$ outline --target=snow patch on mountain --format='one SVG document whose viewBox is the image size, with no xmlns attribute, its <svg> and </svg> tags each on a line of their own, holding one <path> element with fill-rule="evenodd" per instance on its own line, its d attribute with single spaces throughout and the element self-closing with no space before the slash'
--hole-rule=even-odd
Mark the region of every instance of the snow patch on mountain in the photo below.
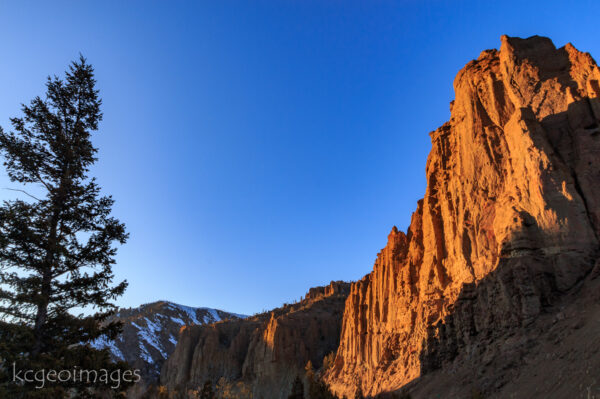
<svg viewBox="0 0 600 399">
<path fill-rule="evenodd" d="M 154 364 L 155 361 L 150 354 L 144 344 L 140 342 L 139 349 L 140 347 L 140 358 L 145 361 L 145 362 L 150 364 Z"/>
<path fill-rule="evenodd" d="M 114 341 L 110 340 L 103 336 L 98 338 L 90 343 L 90 347 L 97 349 L 97 350 L 108 349 L 111 354 L 115 359 L 120 360 L 124 360 L 124 356 L 120 349 L 116 346 Z"/>
<path fill-rule="evenodd" d="M 143 340 L 150 345 L 156 349 L 161 355 L 165 359 L 167 358 L 167 354 L 163 346 L 159 341 L 159 334 L 162 329 L 163 328 L 146 317 L 145 319 L 147 327 L 140 330 L 138 334 L 141 340 Z"/>
<path fill-rule="evenodd" d="M 174 350 L 177 343 L 179 333 L 182 327 L 188 325 L 212 323 L 231 318 L 245 318 L 246 316 L 203 307 L 196 308 L 165 301 L 143 304 L 139 308 L 121 309 L 113 318 L 123 322 L 123 333 L 114 341 L 99 339 L 92 343 L 93 347 L 99 349 L 108 349 L 115 360 L 126 360 L 131 366 L 144 368 L 147 377 L 157 378 L 162 364 Z"/>
</svg>

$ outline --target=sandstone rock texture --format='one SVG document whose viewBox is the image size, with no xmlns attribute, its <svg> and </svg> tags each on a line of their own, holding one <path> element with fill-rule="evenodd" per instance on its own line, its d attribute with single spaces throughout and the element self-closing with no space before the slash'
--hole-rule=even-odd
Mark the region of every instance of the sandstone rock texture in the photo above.
<svg viewBox="0 0 600 399">
<path fill-rule="evenodd" d="M 327 286 L 312 288 L 302 301 L 241 320 L 231 320 L 200 326 L 185 327 L 181 332 L 175 350 L 163 367 L 161 374 L 161 382 L 171 394 L 184 394 L 190 396 L 208 380 L 222 389 L 243 390 L 246 394 L 237 393 L 237 397 L 270 398 L 288 398 L 293 380 L 299 375 L 304 375 L 304 368 L 309 360 L 317 369 L 327 354 L 334 352 L 338 347 L 345 301 L 351 284 L 342 282 L 333 282 Z"/>
<path fill-rule="evenodd" d="M 369 395 L 394 391 L 423 374 L 449 363 L 458 355 L 494 359 L 502 347 L 487 347 L 483 342 L 533 325 L 543 311 L 580 282 L 591 272 L 598 257 L 600 228 L 600 70 L 590 55 L 579 51 L 570 44 L 557 49 L 549 39 L 536 36 L 526 39 L 502 36 L 500 50 L 487 50 L 460 71 L 454 81 L 455 99 L 451 104 L 451 120 L 431 133 L 432 149 L 426 164 L 427 188 L 424 198 L 419 201 L 407 233 L 392 229 L 386 246 L 378 255 L 372 272 L 353 285 L 345 306 L 340 343 L 334 364 L 324 378 L 335 392 L 352 397 L 358 385 Z"/>
</svg>

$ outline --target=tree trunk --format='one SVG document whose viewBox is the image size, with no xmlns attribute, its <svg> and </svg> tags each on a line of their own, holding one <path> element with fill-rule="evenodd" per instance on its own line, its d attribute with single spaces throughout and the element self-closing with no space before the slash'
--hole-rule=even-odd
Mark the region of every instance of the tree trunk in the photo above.
<svg viewBox="0 0 600 399">
<path fill-rule="evenodd" d="M 49 301 L 51 293 L 51 267 L 44 268 L 40 293 L 40 301 L 38 304 L 37 312 L 34 327 L 34 339 L 35 339 L 32 352 L 32 356 L 36 357 L 43 350 L 44 328 L 47 318 Z"/>
<path fill-rule="evenodd" d="M 56 250 L 57 228 L 61 210 L 60 203 L 62 200 L 62 195 L 59 196 L 54 203 L 54 209 L 50 223 L 50 228 L 44 264 L 42 272 L 42 280 L 40 290 L 40 298 L 37 305 L 37 311 L 34 326 L 34 343 L 31 355 L 34 357 L 38 356 L 44 348 L 43 342 L 44 340 L 44 329 L 48 313 L 48 307 L 50 302 L 52 283 L 52 271 Z M 62 193 L 62 183 L 58 193 Z"/>
</svg>

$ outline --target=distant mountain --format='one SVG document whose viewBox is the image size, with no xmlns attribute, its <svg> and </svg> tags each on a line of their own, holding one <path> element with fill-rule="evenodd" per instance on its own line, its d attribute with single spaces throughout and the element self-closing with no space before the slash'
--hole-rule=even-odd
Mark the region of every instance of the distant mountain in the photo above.
<svg viewBox="0 0 600 399">
<path fill-rule="evenodd" d="M 123 322 L 123 332 L 115 341 L 97 340 L 91 345 L 99 349 L 108 348 L 115 360 L 125 360 L 133 367 L 141 370 L 142 375 L 146 381 L 155 380 L 159 376 L 162 365 L 175 348 L 181 328 L 185 326 L 209 324 L 223 320 L 244 318 L 247 316 L 209 308 L 198 308 L 181 305 L 166 301 L 160 301 L 121 310 L 113 317 Z"/>
</svg>

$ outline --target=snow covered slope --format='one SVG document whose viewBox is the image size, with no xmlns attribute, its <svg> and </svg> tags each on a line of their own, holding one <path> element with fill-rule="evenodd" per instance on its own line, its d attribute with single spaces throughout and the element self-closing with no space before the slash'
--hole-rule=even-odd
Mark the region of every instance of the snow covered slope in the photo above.
<svg viewBox="0 0 600 399">
<path fill-rule="evenodd" d="M 185 325 L 207 324 L 234 318 L 243 318 L 247 316 L 209 308 L 198 308 L 181 305 L 165 301 L 160 301 L 133 308 L 123 309 L 118 312 L 115 317 L 123 322 L 123 332 L 115 341 L 97 340 L 91 345 L 99 349 L 108 348 L 111 354 L 115 360 L 125 360 L 133 367 L 141 370 L 143 376 L 148 380 L 157 379 L 163 363 L 175 348 L 181 327 Z"/>
</svg>

